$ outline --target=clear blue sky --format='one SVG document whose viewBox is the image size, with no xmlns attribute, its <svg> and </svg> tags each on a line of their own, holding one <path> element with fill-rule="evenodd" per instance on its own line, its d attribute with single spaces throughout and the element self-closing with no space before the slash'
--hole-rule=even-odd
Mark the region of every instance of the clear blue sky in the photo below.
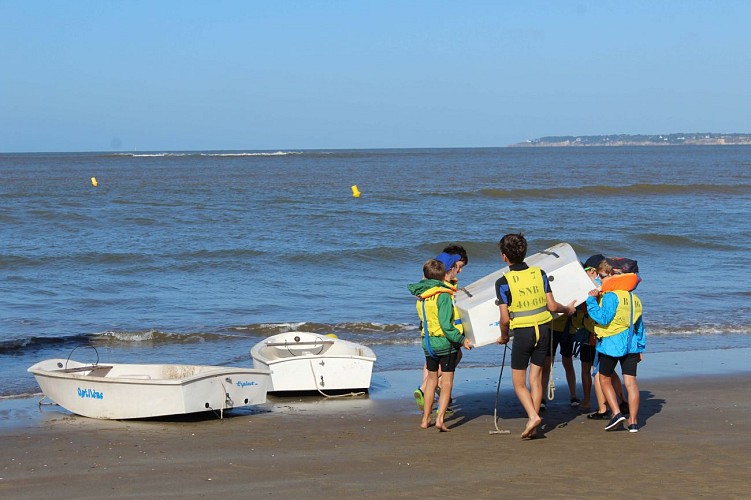
<svg viewBox="0 0 751 500">
<path fill-rule="evenodd" d="M 361 148 L 502 146 L 541 136 L 623 133 L 751 132 L 751 1 L 644 1 L 356 1 L 214 1 L 0 0 L 0 152 L 60 151 Z"/>
</svg>

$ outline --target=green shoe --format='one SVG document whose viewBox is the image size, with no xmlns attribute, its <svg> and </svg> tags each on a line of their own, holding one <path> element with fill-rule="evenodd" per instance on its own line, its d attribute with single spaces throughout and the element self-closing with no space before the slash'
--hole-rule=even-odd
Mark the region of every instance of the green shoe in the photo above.
<svg viewBox="0 0 751 500">
<path fill-rule="evenodd" d="M 424 394 L 422 390 L 418 387 L 414 392 L 414 397 L 417 405 L 421 412 L 422 411 L 424 410 Z"/>
<path fill-rule="evenodd" d="M 453 408 L 449 406 L 446 410 L 446 415 L 452 414 L 456 411 Z M 438 410 L 437 406 L 436 408 L 434 408 L 432 413 L 435 414 L 437 414 Z"/>
</svg>

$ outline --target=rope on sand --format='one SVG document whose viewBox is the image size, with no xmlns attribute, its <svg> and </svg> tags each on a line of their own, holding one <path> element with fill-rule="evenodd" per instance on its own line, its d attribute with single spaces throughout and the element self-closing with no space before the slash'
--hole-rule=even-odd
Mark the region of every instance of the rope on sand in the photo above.
<svg viewBox="0 0 751 500">
<path fill-rule="evenodd" d="M 505 430 L 499 429 L 497 421 L 498 421 L 498 415 L 497 417 L 499 399 L 500 387 L 503 371 L 505 364 L 506 355 L 508 347 L 508 344 L 504 344 L 504 350 L 503 357 L 498 381 L 497 386 L 495 402 L 494 411 L 494 425 L 495 429 L 489 431 L 489 435 L 500 434 L 510 434 L 510 430 Z"/>
<path fill-rule="evenodd" d="M 346 393 L 347 394 L 332 395 L 324 393 L 319 386 L 318 382 L 316 378 L 316 374 L 313 365 L 313 359 L 309 360 L 311 370 L 313 375 L 313 379 L 316 386 L 317 391 L 322 395 L 327 398 L 353 397 L 359 397 L 365 395 L 365 391 L 354 392 Z"/>
</svg>

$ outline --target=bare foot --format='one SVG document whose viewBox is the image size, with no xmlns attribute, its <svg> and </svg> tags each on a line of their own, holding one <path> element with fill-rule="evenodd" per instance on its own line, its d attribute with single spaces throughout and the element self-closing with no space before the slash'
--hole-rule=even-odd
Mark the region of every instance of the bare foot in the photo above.
<svg viewBox="0 0 751 500">
<path fill-rule="evenodd" d="M 535 430 L 541 423 L 541 419 L 538 415 L 536 418 L 528 420 L 527 426 L 526 426 L 524 431 L 521 435 L 522 439 L 530 438 L 533 434 Z"/>
<path fill-rule="evenodd" d="M 432 426 L 434 424 L 431 424 L 429 420 L 428 422 L 423 421 L 420 426 L 422 429 L 426 429 Z"/>
<path fill-rule="evenodd" d="M 445 425 L 442 421 L 440 424 L 437 422 L 436 421 L 436 426 L 439 430 L 441 432 L 450 432 L 450 429 L 447 427 Z"/>
</svg>

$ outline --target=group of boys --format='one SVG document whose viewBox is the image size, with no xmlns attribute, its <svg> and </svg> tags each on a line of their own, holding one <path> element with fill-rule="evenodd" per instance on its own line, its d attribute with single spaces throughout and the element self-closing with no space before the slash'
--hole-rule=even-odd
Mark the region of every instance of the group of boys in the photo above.
<svg viewBox="0 0 751 500">
<path fill-rule="evenodd" d="M 587 417 L 591 419 L 609 419 L 605 430 L 619 429 L 628 414 L 628 431 L 638 432 L 637 414 L 639 405 L 639 392 L 636 380 L 636 368 L 646 346 L 641 301 L 631 290 L 600 291 L 601 279 L 615 272 L 605 258 L 584 262 L 584 269 L 593 281 L 593 288 L 584 304 L 577 308 L 574 302 L 564 305 L 555 301 L 546 273 L 541 269 L 524 263 L 528 243 L 522 234 L 507 234 L 499 242 L 500 256 L 510 270 L 496 281 L 495 289 L 500 316 L 498 344 L 507 344 L 513 334 L 511 365 L 514 390 L 529 419 L 520 437 L 527 439 L 534 437 L 542 421 L 540 411 L 545 408 L 543 390 L 549 380 L 551 363 L 559 344 L 569 390 L 571 407 L 589 408 L 593 365 L 595 369 L 594 385 L 599 409 Z M 453 245 L 423 265 L 423 281 L 407 285 L 411 293 L 417 297 L 416 307 L 420 320 L 422 345 L 426 360 L 423 382 L 415 391 L 415 399 L 423 413 L 421 428 L 431 427 L 431 414 L 435 396 L 439 394 L 438 409 L 434 425 L 442 432 L 450 431 L 445 424 L 445 416 L 449 408 L 455 368 L 461 358 L 461 346 L 469 350 L 472 346 L 463 333 L 460 319 L 453 300 L 457 287 L 457 276 L 468 261 L 466 252 L 461 246 Z M 585 332 L 585 341 L 579 340 L 582 374 L 583 401 L 576 398 L 576 380 L 573 366 L 574 332 Z M 615 368 L 620 362 L 629 399 L 624 401 L 621 384 Z M 551 313 L 561 313 L 555 321 Z"/>
</svg>

